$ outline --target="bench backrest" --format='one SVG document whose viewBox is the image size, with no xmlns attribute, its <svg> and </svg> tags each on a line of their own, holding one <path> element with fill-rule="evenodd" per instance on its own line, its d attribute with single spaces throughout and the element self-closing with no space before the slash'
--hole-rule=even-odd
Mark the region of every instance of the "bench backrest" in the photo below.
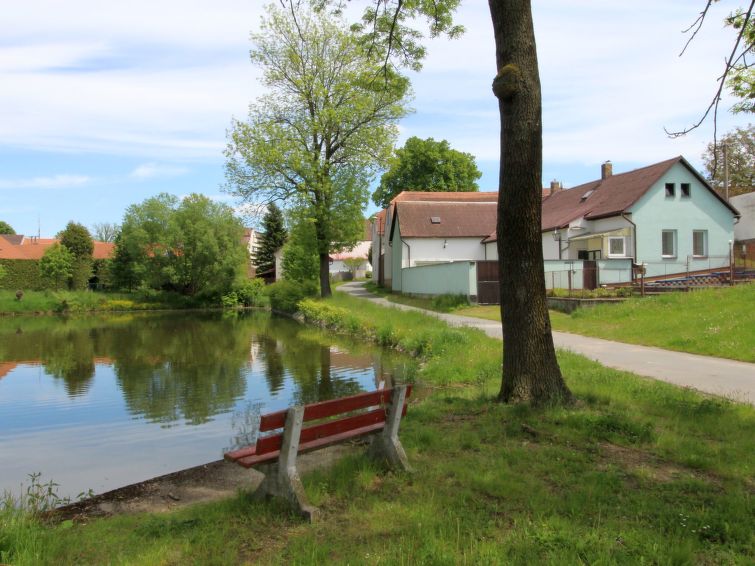
<svg viewBox="0 0 755 566">
<path fill-rule="evenodd" d="M 394 389 L 384 389 L 372 392 L 306 405 L 303 412 L 303 423 L 316 421 L 366 408 L 378 406 L 376 409 L 320 423 L 302 427 L 299 439 L 299 452 L 312 450 L 350 438 L 372 433 L 384 428 L 386 419 L 386 406 L 392 399 Z M 226 453 L 225 458 L 247 467 L 277 459 L 283 440 L 283 431 L 274 434 L 260 437 L 255 445 Z M 263 415 L 258 430 L 262 433 L 284 428 L 288 409 Z M 411 386 L 407 386 L 406 397 L 411 394 Z M 402 415 L 406 415 L 406 402 L 402 410 Z"/>
</svg>

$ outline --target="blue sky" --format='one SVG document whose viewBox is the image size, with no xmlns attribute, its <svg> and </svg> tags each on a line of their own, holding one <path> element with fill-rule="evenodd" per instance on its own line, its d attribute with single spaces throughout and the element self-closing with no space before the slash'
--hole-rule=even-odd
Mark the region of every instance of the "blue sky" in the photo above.
<svg viewBox="0 0 755 566">
<path fill-rule="evenodd" d="M 240 204 L 222 191 L 224 135 L 233 117 L 244 118 L 249 103 L 262 93 L 258 72 L 248 60 L 249 32 L 258 27 L 263 3 L 255 0 L 133 0 L 121 3 L 86 0 L 30 0 L 4 3 L 0 27 L 0 216 L 20 233 L 53 236 L 71 219 L 89 226 L 97 222 L 120 222 L 126 207 L 163 191 L 182 196 L 196 191 L 235 206 Z M 721 21 L 739 3 L 725 0 L 715 5 L 707 23 L 684 57 L 678 57 L 687 37 L 680 32 L 693 22 L 705 1 L 637 0 L 534 0 L 534 8 L 544 106 L 544 186 L 555 178 L 569 187 L 597 178 L 601 162 L 611 159 L 616 173 L 682 154 L 700 169 L 700 156 L 713 135 L 711 122 L 682 139 L 670 140 L 662 128 L 679 129 L 697 120 L 712 97 L 725 54 L 731 49 L 732 32 Z M 453 148 L 474 154 L 483 173 L 481 190 L 497 189 L 499 128 L 496 102 L 489 88 L 496 69 L 487 1 L 465 0 L 457 15 L 468 31 L 460 40 L 428 40 L 429 55 L 422 72 L 413 76 L 415 112 L 401 122 L 401 142 L 411 135 L 449 140 Z M 725 132 L 748 121 L 725 112 L 734 102 L 725 97 L 718 130 Z"/>
</svg>

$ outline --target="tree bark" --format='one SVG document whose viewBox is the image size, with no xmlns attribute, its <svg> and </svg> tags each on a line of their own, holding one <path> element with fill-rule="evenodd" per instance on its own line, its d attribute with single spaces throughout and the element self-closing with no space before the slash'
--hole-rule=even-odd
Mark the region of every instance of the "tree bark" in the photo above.
<svg viewBox="0 0 755 566">
<path fill-rule="evenodd" d="M 332 294 L 329 278 L 329 267 L 330 263 L 329 258 L 329 254 L 325 253 L 319 253 L 320 263 L 320 280 L 321 298 L 329 298 Z"/>
<path fill-rule="evenodd" d="M 526 402 L 534 404 L 550 404 L 570 402 L 572 397 L 563 380 L 555 354 L 546 300 L 541 237 L 542 114 L 540 82 L 530 0 L 488 0 L 495 34 L 497 73 L 492 90 L 498 99 L 501 122 L 501 148 L 497 232 L 501 288 L 501 307 L 504 349 L 502 379 L 499 400 L 505 402 Z"/>
</svg>

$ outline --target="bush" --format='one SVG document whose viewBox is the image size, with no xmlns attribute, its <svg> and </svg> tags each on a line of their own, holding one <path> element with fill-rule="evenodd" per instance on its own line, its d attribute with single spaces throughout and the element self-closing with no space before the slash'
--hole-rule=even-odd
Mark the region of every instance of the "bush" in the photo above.
<svg viewBox="0 0 755 566">
<path fill-rule="evenodd" d="M 239 302 L 239 297 L 235 291 L 231 291 L 221 297 L 221 303 L 224 308 L 234 308 L 238 306 Z"/>
<path fill-rule="evenodd" d="M 316 283 L 311 281 L 297 282 L 285 280 L 275 283 L 267 288 L 270 297 L 271 307 L 273 310 L 292 314 L 298 311 L 298 306 L 299 302 L 308 297 L 316 296 L 318 292 L 318 287 Z"/>
<path fill-rule="evenodd" d="M 469 300 L 467 296 L 462 294 L 458 294 L 454 295 L 450 294 L 445 294 L 434 297 L 432 300 L 432 307 L 437 310 L 446 312 L 454 309 L 460 306 L 469 306 Z"/>
<path fill-rule="evenodd" d="M 265 291 L 265 282 L 261 279 L 252 279 L 246 281 L 239 287 L 235 291 L 238 298 L 238 302 L 244 306 L 248 307 L 253 306 L 259 306 L 262 302 Z"/>
</svg>

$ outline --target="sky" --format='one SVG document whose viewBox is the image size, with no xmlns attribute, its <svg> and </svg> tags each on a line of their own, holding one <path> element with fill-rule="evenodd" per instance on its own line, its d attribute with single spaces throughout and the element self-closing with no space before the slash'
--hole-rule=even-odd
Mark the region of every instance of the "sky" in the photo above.
<svg viewBox="0 0 755 566">
<path fill-rule="evenodd" d="M 249 61 L 249 32 L 258 29 L 264 3 L 258 0 L 132 0 L 123 3 L 88 0 L 4 0 L 0 20 L 0 217 L 22 234 L 53 236 L 72 220 L 91 228 L 95 223 L 120 223 L 127 207 L 162 192 L 183 196 L 196 192 L 243 210 L 240 202 L 223 190 L 225 137 L 233 118 L 244 119 L 250 103 L 263 93 L 259 70 Z M 733 40 L 733 31 L 723 26 L 723 18 L 740 3 L 727 0 L 715 4 L 706 24 L 682 58 L 678 57 L 689 35 L 682 34 L 703 8 L 704 0 L 533 0 L 533 6 L 543 97 L 543 185 L 558 179 L 567 188 L 598 178 L 601 162 L 612 160 L 615 174 L 681 155 L 702 170 L 701 156 L 714 133 L 711 120 L 684 138 L 670 139 L 663 129 L 679 130 L 695 122 L 707 108 Z M 497 190 L 499 141 L 498 106 L 490 88 L 495 69 L 494 44 L 487 1 L 463 0 L 456 19 L 468 30 L 460 39 L 428 39 L 428 56 L 420 73 L 410 73 L 414 90 L 413 113 L 401 121 L 399 146 L 410 136 L 448 140 L 453 148 L 473 154 L 481 171 L 480 190 Z M 735 101 L 725 96 L 719 116 L 719 133 L 747 124 L 747 118 L 726 112 Z M 367 0 L 353 0 L 355 10 Z"/>
</svg>

